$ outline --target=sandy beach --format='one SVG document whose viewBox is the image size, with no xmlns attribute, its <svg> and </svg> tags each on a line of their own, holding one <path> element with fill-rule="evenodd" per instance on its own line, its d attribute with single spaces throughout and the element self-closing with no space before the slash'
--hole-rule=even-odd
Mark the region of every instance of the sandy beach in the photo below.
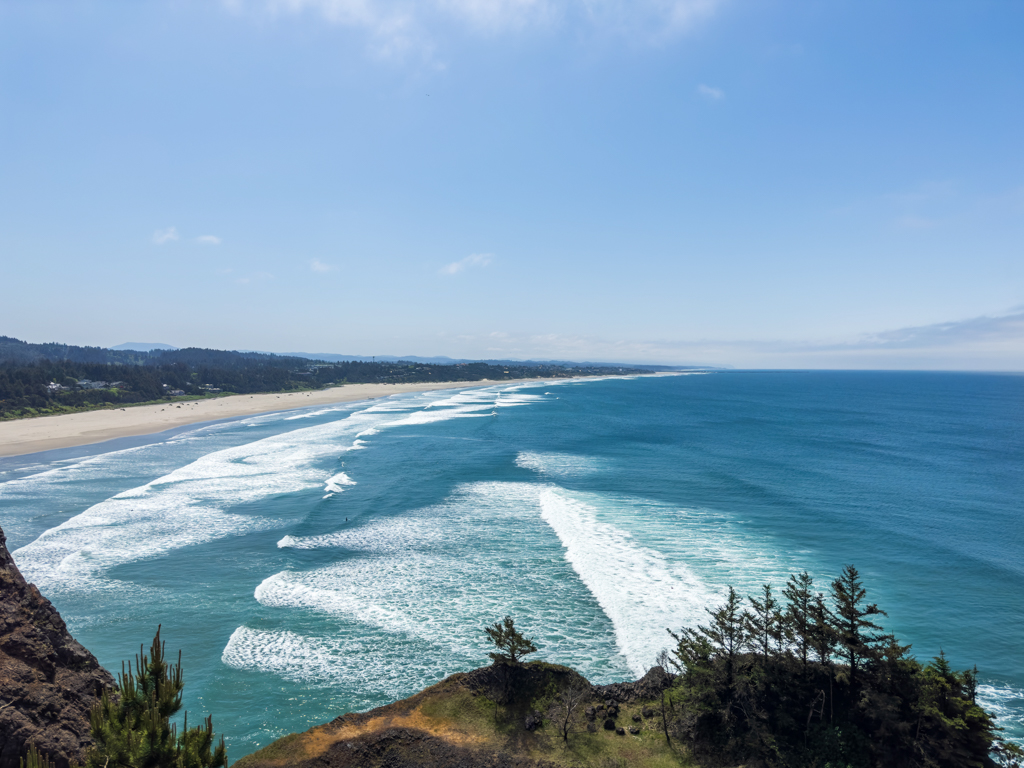
<svg viewBox="0 0 1024 768">
<path fill-rule="evenodd" d="M 485 380 L 476 382 L 429 382 L 398 384 L 354 384 L 310 392 L 245 395 L 235 395 L 212 399 L 127 407 L 0 422 L 0 457 L 16 456 L 50 450 L 94 444 L 117 438 L 155 434 L 166 430 L 198 423 L 313 406 L 351 402 L 401 393 L 489 386 L 496 383 L 511 384 L 546 380 L 541 378 L 497 382 Z"/>
</svg>

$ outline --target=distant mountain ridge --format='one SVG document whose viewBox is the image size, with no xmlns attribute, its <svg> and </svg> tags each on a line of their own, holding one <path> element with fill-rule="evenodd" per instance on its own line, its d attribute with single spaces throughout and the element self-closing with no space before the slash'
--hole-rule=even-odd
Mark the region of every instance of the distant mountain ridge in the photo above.
<svg viewBox="0 0 1024 768">
<path fill-rule="evenodd" d="M 437 365 L 457 365 L 473 363 L 481 363 L 497 366 L 505 365 L 526 366 L 548 366 L 623 369 L 658 371 L 704 370 L 710 366 L 691 365 L 677 366 L 654 364 L 645 364 L 614 362 L 577 361 L 555 360 L 535 360 L 464 358 L 451 358 L 447 356 L 438 356 L 426 357 L 413 355 L 403 356 L 381 355 L 374 356 L 346 355 L 330 353 L 283 352 L 285 356 L 332 362 L 348 361 L 367 362 L 407 362 Z"/>
<path fill-rule="evenodd" d="M 373 356 L 299 352 L 277 353 L 253 350 L 216 350 L 191 347 L 179 348 L 163 343 L 141 342 L 128 342 L 107 348 L 63 344 L 54 342 L 42 343 L 30 343 L 12 337 L 0 336 L 0 363 L 9 362 L 28 364 L 42 360 L 133 365 L 151 364 L 158 358 L 162 363 L 185 362 L 191 364 L 224 365 L 229 358 L 235 364 L 242 359 L 249 360 L 260 359 L 286 365 L 298 365 L 310 361 L 333 363 L 344 362 L 409 363 L 444 366 L 478 364 L 523 368 L 601 368 L 613 372 L 617 369 L 637 371 L 667 371 L 704 370 L 711 366 L 689 365 L 676 366 L 668 365 L 586 361 L 491 359 L 382 355 Z"/>
</svg>

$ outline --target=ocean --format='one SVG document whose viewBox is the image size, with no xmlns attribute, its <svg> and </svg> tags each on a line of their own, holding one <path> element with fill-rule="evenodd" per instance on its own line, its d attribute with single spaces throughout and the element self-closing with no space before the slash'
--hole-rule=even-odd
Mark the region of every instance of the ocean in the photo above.
<svg viewBox="0 0 1024 768">
<path fill-rule="evenodd" d="M 889 613 L 884 623 L 924 661 L 944 650 L 955 668 L 979 667 L 982 700 L 1017 742 L 1024 738 L 1024 376 L 938 373 L 722 371 L 697 374 L 607 378 L 446 390 L 245 418 L 87 448 L 0 460 L 0 521 L 19 567 L 60 610 L 73 634 L 114 672 L 162 626 L 169 650 L 183 649 L 186 707 L 193 717 L 211 712 L 234 760 L 288 733 L 408 695 L 452 673 L 488 664 L 484 627 L 509 613 L 541 649 L 536 658 L 573 665 L 595 683 L 641 676 L 671 640 L 666 630 L 701 623 L 731 585 L 744 595 L 806 569 L 823 591 L 847 562 L 861 570 L 870 599 Z"/>
</svg>

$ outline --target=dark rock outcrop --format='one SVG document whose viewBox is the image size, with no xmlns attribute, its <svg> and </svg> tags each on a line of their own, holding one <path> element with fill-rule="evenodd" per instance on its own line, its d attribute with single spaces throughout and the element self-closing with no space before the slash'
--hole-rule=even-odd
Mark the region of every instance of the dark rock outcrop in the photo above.
<svg viewBox="0 0 1024 768">
<path fill-rule="evenodd" d="M 624 703 L 631 703 L 638 700 L 649 700 L 659 698 L 662 691 L 671 686 L 674 676 L 668 673 L 660 665 L 651 669 L 640 679 L 633 682 L 623 682 L 600 686 L 595 686 L 596 693 L 603 698 Z"/>
<path fill-rule="evenodd" d="M 334 745 L 318 758 L 306 761 L 285 760 L 282 765 L 291 768 L 322 768 L 327 765 L 333 768 L 558 768 L 554 764 L 511 753 L 501 752 L 485 754 L 455 745 L 417 730 L 404 728 L 390 728 L 385 731 Z"/>
<path fill-rule="evenodd" d="M 33 744 L 61 768 L 66 768 L 71 760 L 83 763 L 85 750 L 90 743 L 89 712 L 102 690 L 115 684 L 113 678 L 84 647 L 71 636 L 57 611 L 35 586 L 26 582 L 7 550 L 5 534 L 0 529 L 0 768 L 18 768 L 20 759 Z"/>
<path fill-rule="evenodd" d="M 543 717 L 540 712 L 535 711 L 531 711 L 525 718 L 524 724 L 527 731 L 533 731 L 543 725 Z"/>
</svg>

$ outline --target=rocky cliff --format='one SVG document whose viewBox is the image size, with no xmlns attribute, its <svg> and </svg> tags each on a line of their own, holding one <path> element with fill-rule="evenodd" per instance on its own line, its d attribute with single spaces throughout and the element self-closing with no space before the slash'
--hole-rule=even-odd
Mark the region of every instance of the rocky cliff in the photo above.
<svg viewBox="0 0 1024 768">
<path fill-rule="evenodd" d="M 81 763 L 90 740 L 89 713 L 102 688 L 113 686 L 113 676 L 100 666 L 96 658 L 72 637 L 57 611 L 35 586 L 26 582 L 7 549 L 5 536 L 0 529 L 0 768 L 16 768 L 30 745 L 34 745 L 61 768 L 66 768 L 72 760 Z"/>
</svg>

